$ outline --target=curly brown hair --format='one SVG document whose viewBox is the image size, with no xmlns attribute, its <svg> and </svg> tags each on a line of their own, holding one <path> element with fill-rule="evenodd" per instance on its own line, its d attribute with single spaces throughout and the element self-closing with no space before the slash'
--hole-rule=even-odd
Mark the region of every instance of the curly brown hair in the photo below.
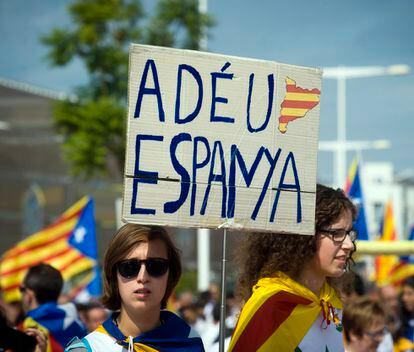
<svg viewBox="0 0 414 352">
<path fill-rule="evenodd" d="M 126 258 L 131 251 L 141 243 L 156 240 L 160 240 L 164 242 L 167 249 L 169 264 L 168 280 L 165 294 L 161 302 L 161 309 L 166 308 L 167 302 L 179 280 L 181 275 L 182 269 L 179 250 L 175 246 L 172 241 L 167 232 L 164 228 L 157 226 L 145 226 L 133 224 L 127 224 L 120 228 L 111 241 L 105 254 L 103 276 L 104 294 L 101 300 L 105 307 L 115 311 L 120 309 L 121 305 L 121 298 L 119 292 L 117 277 L 117 263 Z"/>
<path fill-rule="evenodd" d="M 297 277 L 309 260 L 315 256 L 317 248 L 318 232 L 314 236 L 280 233 L 252 233 L 247 236 L 241 246 L 237 251 L 236 259 L 241 269 L 238 282 L 238 292 L 242 299 L 247 300 L 252 293 L 252 288 L 260 278 L 272 276 L 277 271 L 281 271 L 293 278 Z M 351 211 L 353 221 L 357 214 L 357 209 L 341 189 L 336 189 L 317 184 L 316 196 L 315 225 L 316 229 L 326 228 L 333 223 L 346 211 Z M 328 278 L 331 285 L 336 286 L 335 280 Z M 350 259 L 347 263 L 347 270 L 352 262 L 352 254 Z"/>
</svg>

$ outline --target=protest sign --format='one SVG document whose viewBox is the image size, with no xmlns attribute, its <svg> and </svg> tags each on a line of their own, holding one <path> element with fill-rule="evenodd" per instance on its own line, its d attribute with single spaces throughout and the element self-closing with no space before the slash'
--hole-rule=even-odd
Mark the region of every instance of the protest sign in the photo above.
<svg viewBox="0 0 414 352">
<path fill-rule="evenodd" d="M 191 228 L 229 228 L 241 230 L 272 231 L 306 234 L 314 234 L 314 220 L 321 78 L 321 70 L 271 62 L 192 51 L 132 44 L 130 48 L 127 143 L 123 201 L 123 219 L 128 222 Z"/>
</svg>

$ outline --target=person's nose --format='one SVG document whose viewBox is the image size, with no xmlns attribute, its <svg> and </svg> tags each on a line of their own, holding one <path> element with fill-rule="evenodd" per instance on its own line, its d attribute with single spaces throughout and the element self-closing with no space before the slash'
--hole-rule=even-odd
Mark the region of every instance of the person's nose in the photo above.
<svg viewBox="0 0 414 352">
<path fill-rule="evenodd" d="M 352 238 L 348 235 L 347 234 L 342 244 L 342 249 L 348 252 L 350 252 L 355 249 L 355 246 L 351 239 Z"/>
<path fill-rule="evenodd" d="M 140 267 L 140 269 L 138 273 L 137 280 L 139 282 L 147 282 L 149 279 L 149 275 L 146 269 L 146 266 L 143 262 Z"/>
</svg>

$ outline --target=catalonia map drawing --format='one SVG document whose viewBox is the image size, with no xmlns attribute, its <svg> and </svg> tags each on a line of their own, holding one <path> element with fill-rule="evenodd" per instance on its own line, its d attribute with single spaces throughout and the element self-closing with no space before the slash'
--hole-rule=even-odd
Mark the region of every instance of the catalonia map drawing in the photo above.
<svg viewBox="0 0 414 352">
<path fill-rule="evenodd" d="M 288 123 L 293 121 L 299 118 L 303 118 L 309 111 L 319 104 L 320 98 L 320 90 L 316 88 L 311 89 L 307 89 L 297 86 L 294 80 L 287 77 L 285 78 L 286 85 L 286 94 L 283 102 L 282 100 L 278 128 L 281 133 L 286 133 Z"/>
</svg>

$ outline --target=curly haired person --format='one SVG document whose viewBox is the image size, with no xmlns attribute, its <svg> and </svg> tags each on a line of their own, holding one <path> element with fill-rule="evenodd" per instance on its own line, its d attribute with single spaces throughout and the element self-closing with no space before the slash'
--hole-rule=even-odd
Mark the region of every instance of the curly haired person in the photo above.
<svg viewBox="0 0 414 352">
<path fill-rule="evenodd" d="M 255 351 L 344 351 L 341 322 L 342 306 L 339 295 L 341 277 L 349 267 L 355 247 L 356 233 L 353 229 L 353 222 L 356 216 L 356 208 L 343 192 L 321 185 L 316 186 L 315 235 L 311 236 L 281 233 L 251 233 L 246 239 L 242 247 L 238 252 L 241 271 L 239 279 L 239 292 L 246 302 L 241 313 L 230 343 L 229 352 Z"/>
</svg>

